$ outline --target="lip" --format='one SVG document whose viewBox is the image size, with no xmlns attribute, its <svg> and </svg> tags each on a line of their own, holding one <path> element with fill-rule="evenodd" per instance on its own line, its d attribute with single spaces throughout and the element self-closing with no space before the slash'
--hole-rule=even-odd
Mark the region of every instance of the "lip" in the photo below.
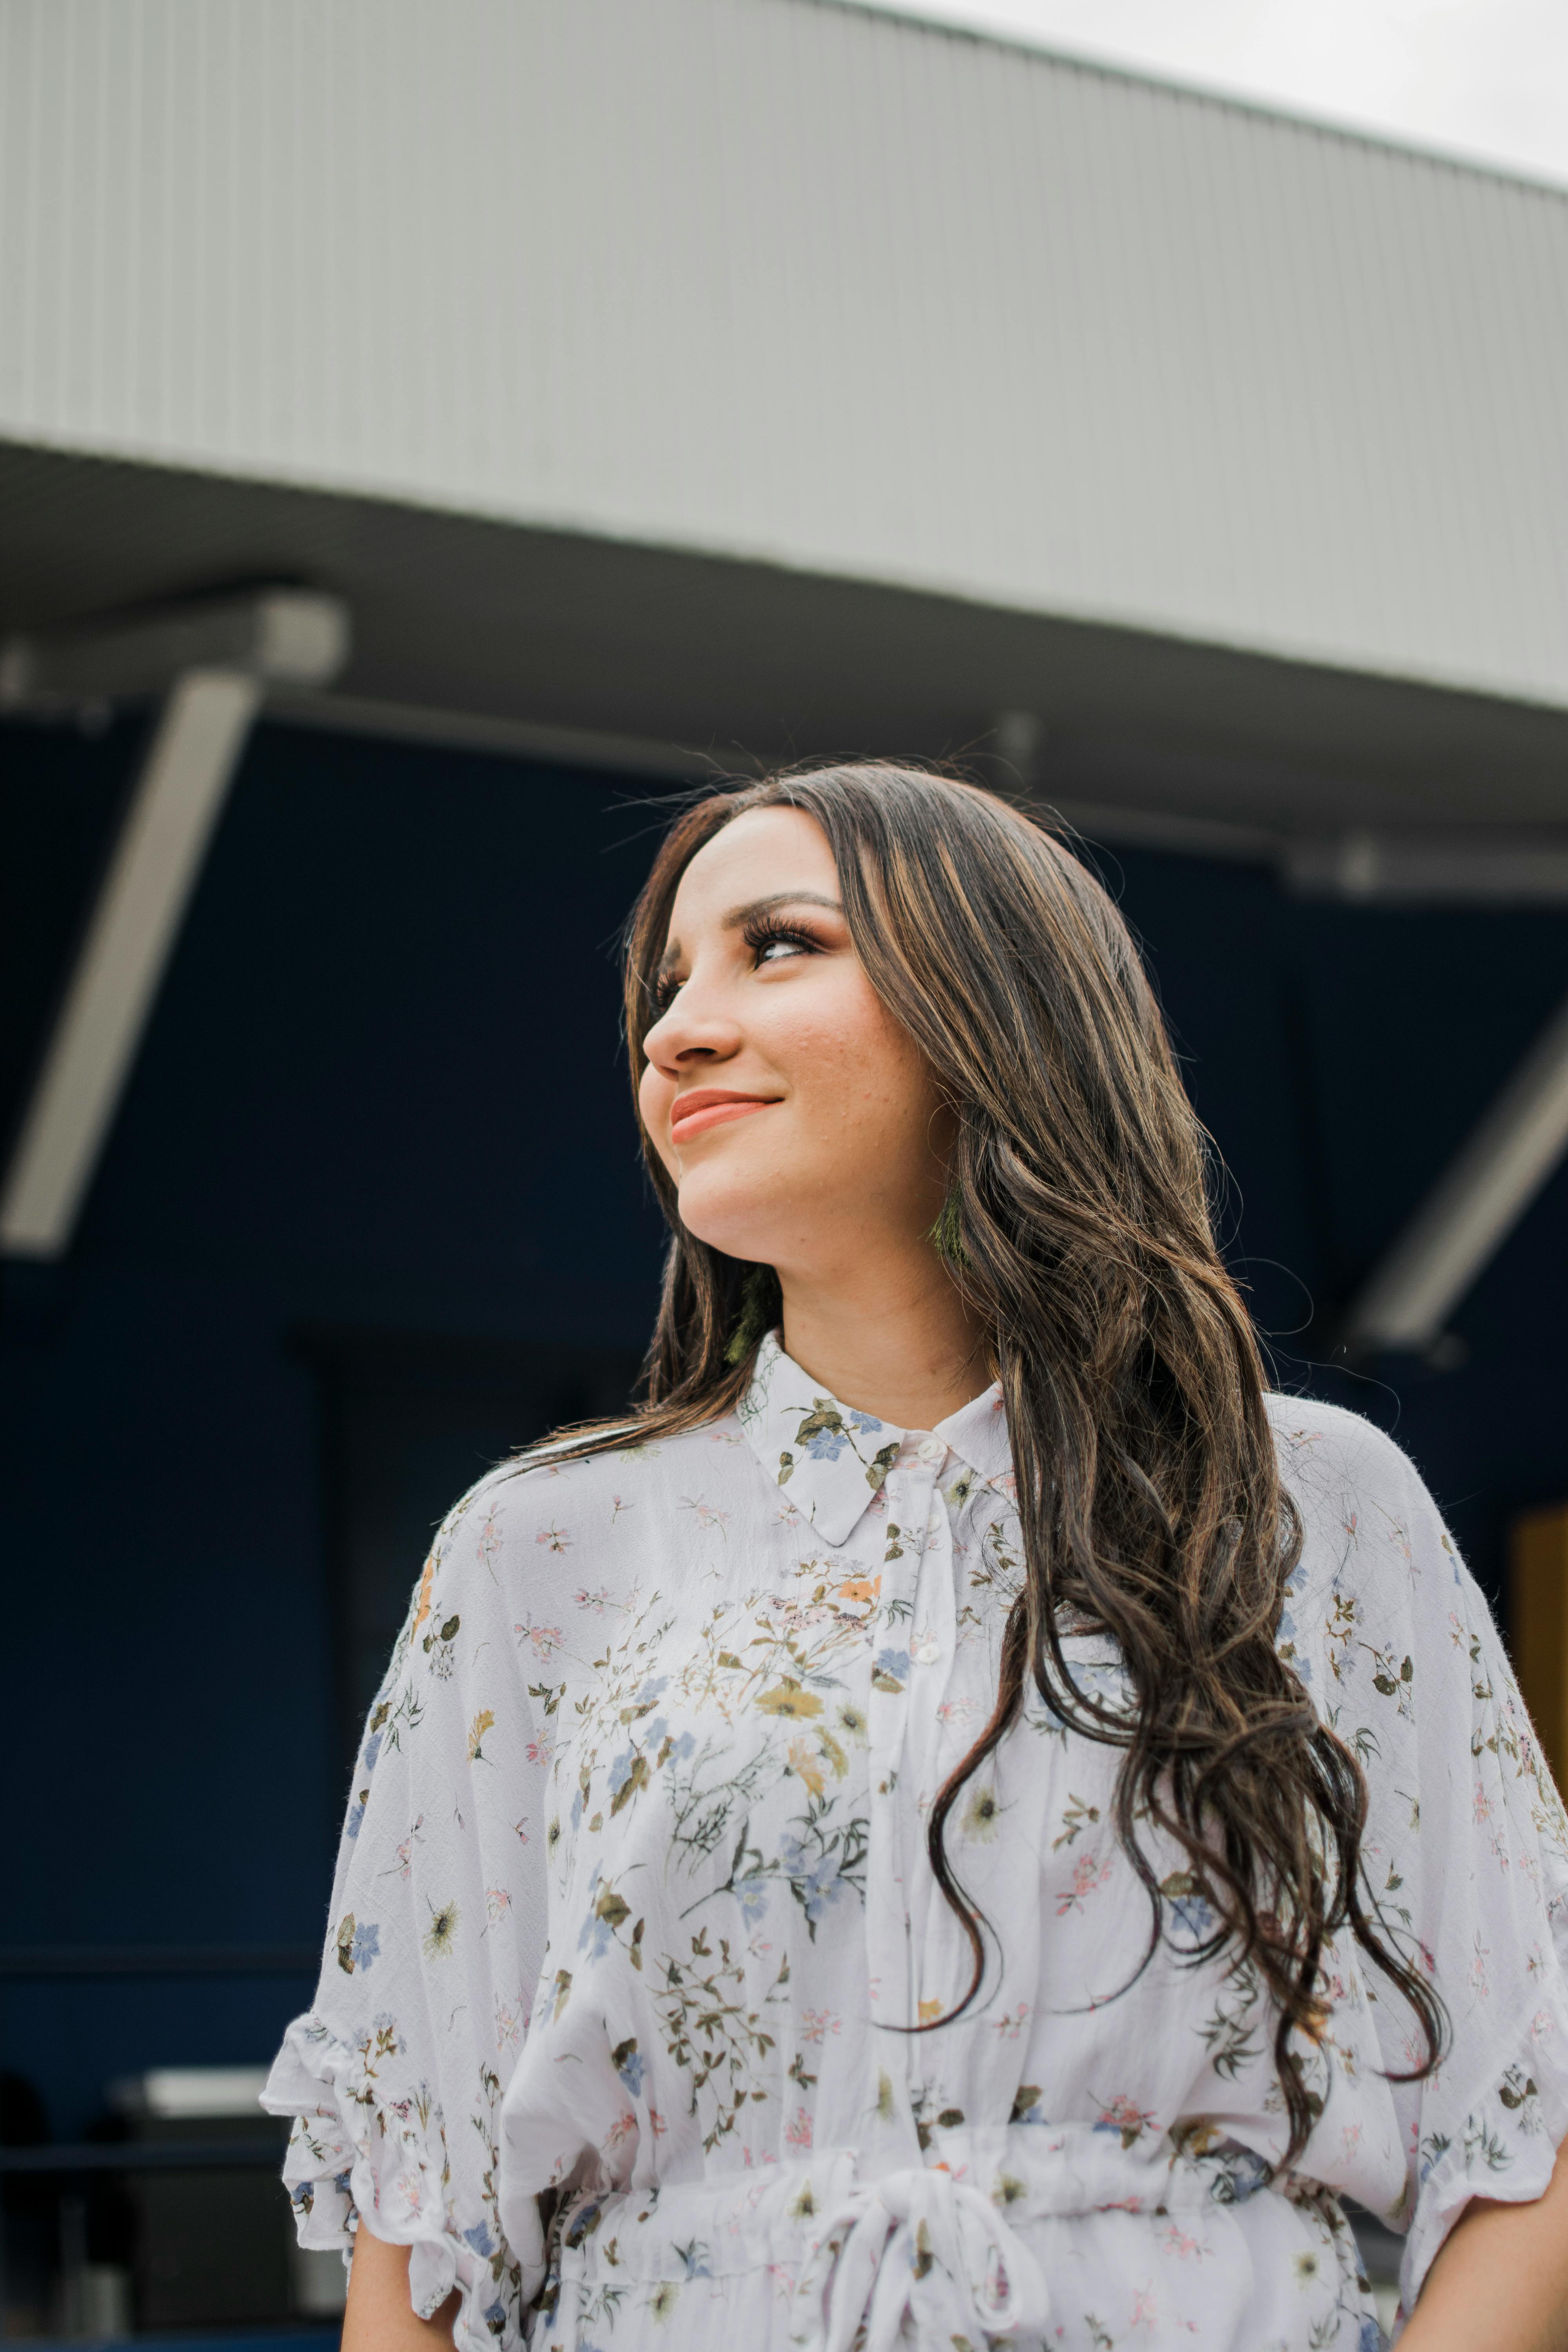
<svg viewBox="0 0 1568 2352">
<path fill-rule="evenodd" d="M 678 1097 L 670 1112 L 670 1135 L 672 1143 L 680 1143 L 711 1129 L 773 1106 L 775 1099 L 728 1090 L 699 1089 Z"/>
</svg>

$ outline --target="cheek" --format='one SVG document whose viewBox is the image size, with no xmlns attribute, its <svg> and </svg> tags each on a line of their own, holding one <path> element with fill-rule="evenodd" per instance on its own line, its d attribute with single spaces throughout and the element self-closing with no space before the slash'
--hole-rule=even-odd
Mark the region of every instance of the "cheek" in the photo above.
<svg viewBox="0 0 1568 2352">
<path fill-rule="evenodd" d="M 650 1064 L 645 1069 L 638 1086 L 638 1102 L 642 1118 L 660 1160 L 672 1175 L 676 1172 L 672 1151 L 666 1141 L 668 1114 L 675 1092 L 674 1084 Z"/>
<path fill-rule="evenodd" d="M 878 1147 L 902 1149 L 918 1142 L 927 1130 L 935 1098 L 929 1075 L 916 1047 L 865 984 L 843 1000 L 802 1009 L 773 1056 L 786 1075 L 819 1144 L 832 1150 L 860 1152 Z"/>
</svg>

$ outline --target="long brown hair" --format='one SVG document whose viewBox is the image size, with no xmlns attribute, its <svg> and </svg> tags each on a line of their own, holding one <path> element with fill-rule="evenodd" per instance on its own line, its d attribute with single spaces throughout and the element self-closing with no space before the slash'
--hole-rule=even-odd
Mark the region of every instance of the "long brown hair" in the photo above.
<svg viewBox="0 0 1568 2352">
<path fill-rule="evenodd" d="M 1254 1329 L 1214 1238 L 1209 1150 L 1179 1075 L 1161 1013 L 1125 922 L 1095 877 L 1040 824 L 977 786 L 905 766 L 858 762 L 786 772 L 691 804 L 670 828 L 626 929 L 624 1004 L 635 1096 L 675 890 L 695 852 L 742 813 L 783 804 L 810 814 L 831 845 L 852 941 L 873 987 L 921 1049 L 958 1120 L 948 1197 L 935 1239 L 991 1337 L 1011 1440 L 1026 1576 L 1005 1627 L 999 1693 L 988 1725 L 931 1806 L 927 1845 L 937 1882 L 968 1935 L 975 1969 L 953 2018 L 974 2000 L 985 1970 L 984 1927 L 948 1864 L 944 1829 L 960 1791 L 1016 1721 L 1029 1677 L 1057 1717 L 1088 1738 L 1121 1748 L 1114 1825 L 1152 1900 L 1148 1963 L 1163 1932 L 1162 1882 L 1137 1833 L 1144 1820 L 1174 1839 L 1215 1914 L 1195 1959 L 1227 1949 L 1277 2005 L 1275 2056 L 1295 2158 L 1318 2111 L 1292 2037 L 1317 2039 L 1326 2017 L 1319 1973 L 1325 1938 L 1346 1925 L 1417 2013 L 1435 2063 L 1443 2016 L 1429 1985 L 1381 1935 L 1361 1889 L 1365 1780 L 1276 1646 L 1284 1585 L 1300 1552 L 1301 1525 L 1279 1478 Z M 646 1163 L 672 1232 L 636 1436 L 649 1440 L 708 1423 L 738 1403 L 777 1291 L 771 1274 L 715 1251 L 681 1225 L 675 1188 L 645 1132 Z M 1131 1712 L 1075 1685 L 1061 1643 L 1065 1612 L 1113 1635 L 1136 1696 Z M 554 1458 L 627 1443 L 626 1420 L 574 1430 Z"/>
</svg>

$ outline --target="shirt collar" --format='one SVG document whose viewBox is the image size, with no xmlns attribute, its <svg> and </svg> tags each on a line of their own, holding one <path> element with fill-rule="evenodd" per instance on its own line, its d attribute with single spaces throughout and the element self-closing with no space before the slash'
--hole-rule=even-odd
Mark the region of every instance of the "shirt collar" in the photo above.
<svg viewBox="0 0 1568 2352">
<path fill-rule="evenodd" d="M 765 1473 L 822 1538 L 835 1548 L 843 1543 L 866 1512 L 911 1433 L 838 1402 L 787 1356 L 775 1331 L 761 1342 L 752 1380 L 738 1408 L 741 1423 Z M 1000 1386 L 995 1384 L 937 1425 L 934 1433 L 986 1482 L 1006 1487 L 1012 1468 Z"/>
</svg>

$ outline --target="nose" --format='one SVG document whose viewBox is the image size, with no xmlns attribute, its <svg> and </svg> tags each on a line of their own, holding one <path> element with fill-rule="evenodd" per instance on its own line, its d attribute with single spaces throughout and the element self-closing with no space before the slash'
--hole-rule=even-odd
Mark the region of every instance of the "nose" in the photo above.
<svg viewBox="0 0 1568 2352">
<path fill-rule="evenodd" d="M 742 1040 L 738 1024 L 723 1009 L 710 990 L 703 990 L 694 977 L 683 985 L 670 1005 L 645 1034 L 644 1052 L 648 1061 L 671 1078 L 690 1067 L 725 1061 L 740 1050 Z"/>
</svg>

